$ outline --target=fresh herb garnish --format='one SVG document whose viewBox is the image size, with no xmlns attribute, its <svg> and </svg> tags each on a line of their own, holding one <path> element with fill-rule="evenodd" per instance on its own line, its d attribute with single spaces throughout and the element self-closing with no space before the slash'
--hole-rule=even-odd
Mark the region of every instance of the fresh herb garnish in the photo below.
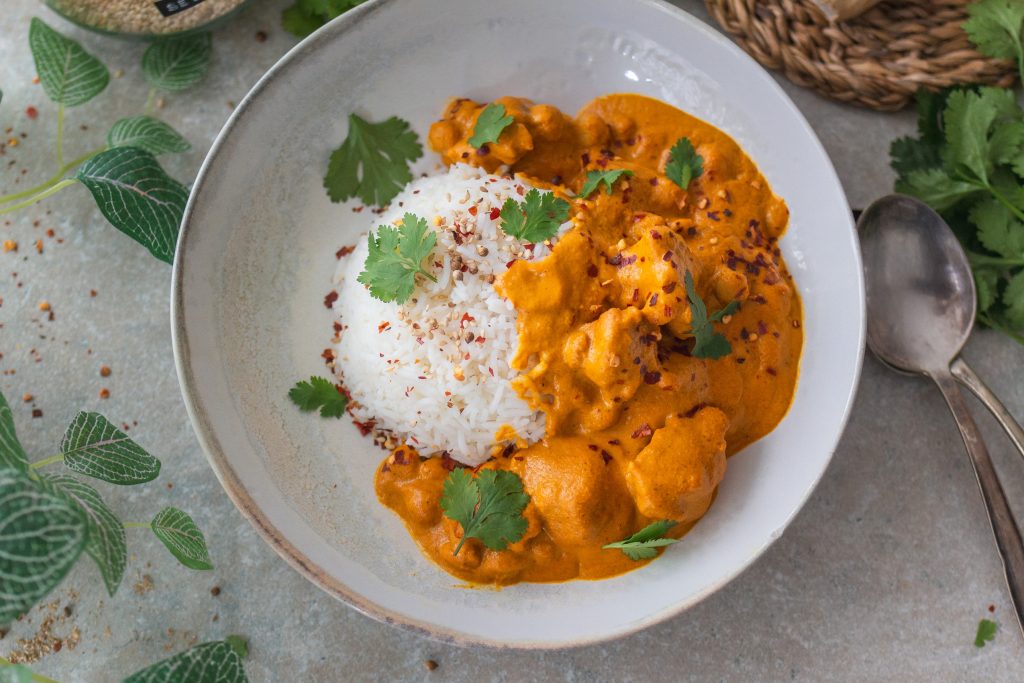
<svg viewBox="0 0 1024 683">
<path fill-rule="evenodd" d="M 588 198 L 603 182 L 605 186 L 605 191 L 607 195 L 611 195 L 614 183 L 621 177 L 625 176 L 627 177 L 635 175 L 632 171 L 624 169 L 615 169 L 606 171 L 592 170 L 587 173 L 586 180 L 580 192 L 580 198 Z"/>
<path fill-rule="evenodd" d="M 665 170 L 665 175 L 685 191 L 692 180 L 701 176 L 703 172 L 703 158 L 696 151 L 690 140 L 685 137 L 679 139 L 670 150 L 670 155 Z"/>
<path fill-rule="evenodd" d="M 1024 79 L 1024 16 L 1024 4 L 1016 0 L 981 0 L 970 5 L 967 10 L 970 18 L 962 27 L 981 53 L 996 58 L 1016 61 L 1022 79 Z"/>
<path fill-rule="evenodd" d="M 223 640 L 202 643 L 171 657 L 156 663 L 126 678 L 122 683 L 184 683 L 189 682 L 246 683 L 247 679 L 242 661 L 248 654 L 246 639 L 233 634 Z"/>
<path fill-rule="evenodd" d="M 8 403 L 0 393 L 0 596 L 0 624 L 19 616 L 57 586 L 84 551 L 95 560 L 110 596 L 115 593 L 122 580 L 127 560 L 126 528 L 149 527 L 182 563 L 194 569 L 211 568 L 205 542 L 194 522 L 184 512 L 164 510 L 152 522 L 122 523 L 95 488 L 72 476 L 40 472 L 41 468 L 61 462 L 78 473 L 116 484 L 130 485 L 152 480 L 160 470 L 160 462 L 99 414 L 80 412 L 67 429 L 58 454 L 30 463 L 17 437 Z"/>
<path fill-rule="evenodd" d="M 416 275 L 420 274 L 436 283 L 436 277 L 421 266 L 422 262 L 430 253 L 436 242 L 436 233 L 428 228 L 426 220 L 406 212 L 400 228 L 384 225 L 379 226 L 377 233 L 368 235 L 369 251 L 362 271 L 356 281 L 368 286 L 372 296 L 384 302 L 405 303 L 411 296 L 414 289 Z"/>
<path fill-rule="evenodd" d="M 731 315 L 738 309 L 739 303 L 735 300 L 709 316 L 706 305 L 696 291 L 691 271 L 686 271 L 684 278 L 685 288 L 691 311 L 691 326 L 690 330 L 695 342 L 692 355 L 698 358 L 718 359 L 732 353 L 732 346 L 723 334 L 714 331 L 713 323 L 720 321 L 726 316 Z"/>
<path fill-rule="evenodd" d="M 506 115 L 505 105 L 492 103 L 487 105 L 479 115 L 474 126 L 474 132 L 468 141 L 471 146 L 478 149 L 486 144 L 497 142 L 502 131 L 514 121 L 513 117 Z"/>
<path fill-rule="evenodd" d="M 504 550 L 508 545 L 521 539 L 527 530 L 528 523 L 522 513 L 531 497 L 524 492 L 521 478 L 513 472 L 487 469 L 480 471 L 475 478 L 468 470 L 460 468 L 452 471 L 445 480 L 440 505 L 445 515 L 462 526 L 463 535 L 452 554 L 457 555 L 467 538 L 478 538 L 491 550 Z"/>
<path fill-rule="evenodd" d="M 300 38 L 307 36 L 324 24 L 356 6 L 362 4 L 366 0 L 297 0 L 294 4 L 282 11 L 282 27 L 287 31 Z"/>
<path fill-rule="evenodd" d="M 422 147 L 415 132 L 410 129 L 409 123 L 397 117 L 392 117 L 380 123 L 370 123 L 353 113 L 348 116 L 348 135 L 342 145 L 331 154 L 324 185 L 331 200 L 337 202 L 357 197 L 367 205 L 385 205 L 392 200 L 413 177 L 408 165 L 422 156 Z"/>
<path fill-rule="evenodd" d="M 346 395 L 342 393 L 339 387 L 329 380 L 321 377 L 314 376 L 308 381 L 299 381 L 289 392 L 289 397 L 297 405 L 301 411 L 306 412 L 319 408 L 321 417 L 340 417 L 344 415 L 348 402 Z"/>
<path fill-rule="evenodd" d="M 205 75 L 211 56 L 210 34 L 200 34 L 153 43 L 143 56 L 143 71 L 151 86 L 143 114 L 119 120 L 110 128 L 105 145 L 70 161 L 64 159 L 65 107 L 74 107 L 89 101 L 105 89 L 110 79 L 108 69 L 77 42 L 62 35 L 37 18 L 32 18 L 29 32 L 29 43 L 44 92 L 57 104 L 55 144 L 56 171 L 50 179 L 31 188 L 0 196 L 0 214 L 16 211 L 32 205 L 78 182 L 90 191 L 99 209 L 111 224 L 147 248 L 156 258 L 171 263 L 188 193 L 187 189 L 164 172 L 153 155 L 189 150 L 189 144 L 169 126 L 149 116 L 157 90 L 179 90 L 195 84 Z"/>
<path fill-rule="evenodd" d="M 993 640 L 997 630 L 997 624 L 989 619 L 982 619 L 979 622 L 974 643 L 975 647 L 980 648 L 984 647 L 986 643 Z"/>
<path fill-rule="evenodd" d="M 538 243 L 551 238 L 556 234 L 559 228 L 568 218 L 570 206 L 567 202 L 549 193 L 542 193 L 535 189 L 531 189 L 526 194 L 523 202 L 517 202 L 511 197 L 506 200 L 500 212 L 502 222 L 500 226 L 505 233 L 527 243 Z"/>
<path fill-rule="evenodd" d="M 657 553 L 656 548 L 670 545 L 676 543 L 678 539 L 664 537 L 668 531 L 678 523 L 670 520 L 662 520 L 654 522 L 623 540 L 605 545 L 603 549 L 619 549 L 631 559 L 635 561 L 653 558 Z"/>
</svg>

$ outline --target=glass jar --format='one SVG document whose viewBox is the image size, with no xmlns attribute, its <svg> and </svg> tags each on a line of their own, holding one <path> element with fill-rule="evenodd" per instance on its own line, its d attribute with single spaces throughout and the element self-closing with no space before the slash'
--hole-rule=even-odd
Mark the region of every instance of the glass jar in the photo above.
<svg viewBox="0 0 1024 683">
<path fill-rule="evenodd" d="M 149 40 L 186 34 L 197 31 L 209 29 L 237 13 L 252 0 L 44 0 L 49 7 L 66 19 L 82 27 L 101 33 L 123 37 Z"/>
</svg>

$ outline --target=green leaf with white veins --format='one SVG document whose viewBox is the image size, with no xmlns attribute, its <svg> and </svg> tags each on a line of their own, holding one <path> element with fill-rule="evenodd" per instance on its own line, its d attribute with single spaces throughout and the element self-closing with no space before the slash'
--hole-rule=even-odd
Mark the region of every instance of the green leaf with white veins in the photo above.
<svg viewBox="0 0 1024 683">
<path fill-rule="evenodd" d="M 209 68 L 212 56 L 212 41 L 209 33 L 201 33 L 180 38 L 160 40 L 150 45 L 145 52 L 142 59 L 142 68 L 145 78 L 152 88 L 165 91 L 178 91 L 186 89 L 194 85 L 204 78 Z"/>
<path fill-rule="evenodd" d="M 87 524 L 81 511 L 64 497 L 44 490 L 24 474 L 10 468 L 0 468 L 0 624 L 8 622 L 22 614 L 59 584 L 81 554 L 87 539 Z"/>
<path fill-rule="evenodd" d="M 4 396 L 0 392 L 0 467 L 8 466 L 24 472 L 28 470 L 28 458 L 16 435 L 12 412 Z"/>
<path fill-rule="evenodd" d="M 85 551 L 97 564 L 110 596 L 114 595 L 123 577 L 127 560 L 126 534 L 122 522 L 110 509 L 96 490 L 87 484 L 73 477 L 66 475 L 42 475 L 42 486 L 66 497 L 81 509 L 85 516 L 88 529 Z"/>
<path fill-rule="evenodd" d="M 185 512 L 169 506 L 157 514 L 152 521 L 151 527 L 154 534 L 182 564 L 189 568 L 197 570 L 209 570 L 213 568 L 203 534 L 191 518 Z"/>
<path fill-rule="evenodd" d="M 65 464 L 74 471 L 118 485 L 128 485 L 144 483 L 155 479 L 160 471 L 161 463 L 99 413 L 80 412 L 68 427 L 62 440 L 61 449 Z"/>
<path fill-rule="evenodd" d="M 3 666 L 0 670 L 0 683 L 32 683 L 36 680 L 31 669 L 23 665 L 18 664 L 11 666 Z"/>
<path fill-rule="evenodd" d="M 187 650 L 157 663 L 124 679 L 123 683 L 248 683 L 244 669 L 242 659 L 246 656 L 247 648 L 243 639 L 237 636 L 229 636 L 225 640 L 202 643 Z"/>
<path fill-rule="evenodd" d="M 186 152 L 191 149 L 191 144 L 166 123 L 148 116 L 138 116 L 121 119 L 114 123 L 109 132 L 107 138 L 109 147 L 137 147 L 156 156 L 167 153 L 177 153 Z"/>
<path fill-rule="evenodd" d="M 96 96 L 106 87 L 109 81 L 109 72 L 101 62 L 83 49 L 80 44 L 62 35 L 37 18 L 32 17 L 29 31 L 29 44 L 43 90 L 51 100 L 69 107 L 80 105 Z"/>
<path fill-rule="evenodd" d="M 188 197 L 188 190 L 164 172 L 152 154 L 136 147 L 119 147 L 101 153 L 84 162 L 76 172 L 75 178 L 83 183 L 92 194 L 101 212 L 113 226 L 144 246 L 157 258 L 168 263 L 172 262 L 180 224 Z"/>
</svg>

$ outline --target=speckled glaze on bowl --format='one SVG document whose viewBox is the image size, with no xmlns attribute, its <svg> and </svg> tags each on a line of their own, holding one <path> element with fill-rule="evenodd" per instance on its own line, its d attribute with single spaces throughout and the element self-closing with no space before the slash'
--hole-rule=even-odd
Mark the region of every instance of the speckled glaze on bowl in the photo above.
<svg viewBox="0 0 1024 683">
<path fill-rule="evenodd" d="M 277 552 L 322 589 L 369 615 L 449 642 L 521 648 L 556 648 L 596 642 L 630 633 L 682 612 L 735 577 L 780 536 L 824 472 L 844 426 L 860 372 L 865 325 L 860 260 L 850 213 L 834 170 L 806 121 L 767 74 L 723 37 L 678 9 L 653 0 L 522 0 L 513 6 L 494 0 L 376 0 L 345 14 L 294 48 L 256 85 L 225 125 L 199 175 L 186 212 L 174 270 L 172 310 L 176 360 L 185 401 L 202 445 L 230 497 Z M 510 93 L 554 104 L 571 112 L 596 95 L 627 91 L 655 96 L 710 121 L 738 139 L 792 209 L 791 227 L 781 244 L 805 304 L 806 340 L 800 384 L 790 413 L 772 434 L 731 459 L 715 505 L 693 531 L 657 561 L 633 573 L 600 582 L 519 585 L 501 590 L 468 590 L 423 557 L 396 516 L 376 502 L 372 477 L 381 454 L 347 422 L 298 413 L 286 396 L 294 381 L 325 371 L 319 356 L 331 336 L 329 311 L 322 304 L 335 264 L 334 251 L 366 228 L 346 206 L 330 204 L 320 183 L 330 150 L 342 141 L 350 110 L 376 120 L 396 114 L 410 121 L 422 138 L 450 94 L 486 99 Z M 416 170 L 429 170 L 436 162 L 429 153 Z"/>
</svg>

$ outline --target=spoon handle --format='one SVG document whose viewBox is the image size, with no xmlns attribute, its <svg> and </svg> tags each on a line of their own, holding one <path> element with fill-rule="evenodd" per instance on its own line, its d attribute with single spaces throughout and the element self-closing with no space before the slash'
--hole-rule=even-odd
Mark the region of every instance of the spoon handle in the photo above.
<svg viewBox="0 0 1024 683">
<path fill-rule="evenodd" d="M 1002 558 L 1007 582 L 1020 628 L 1024 631 L 1024 546 L 1019 529 L 1007 502 L 1006 497 L 979 430 L 969 412 L 963 395 L 950 372 L 939 372 L 930 375 L 941 391 L 957 423 L 975 471 L 993 530 L 999 552 Z"/>
<path fill-rule="evenodd" d="M 952 375 L 965 386 L 986 406 L 1005 431 L 1010 439 L 1016 447 L 1022 457 L 1024 457 L 1024 430 L 1012 415 L 962 358 L 958 357 L 952 364 L 950 368 Z"/>
</svg>

